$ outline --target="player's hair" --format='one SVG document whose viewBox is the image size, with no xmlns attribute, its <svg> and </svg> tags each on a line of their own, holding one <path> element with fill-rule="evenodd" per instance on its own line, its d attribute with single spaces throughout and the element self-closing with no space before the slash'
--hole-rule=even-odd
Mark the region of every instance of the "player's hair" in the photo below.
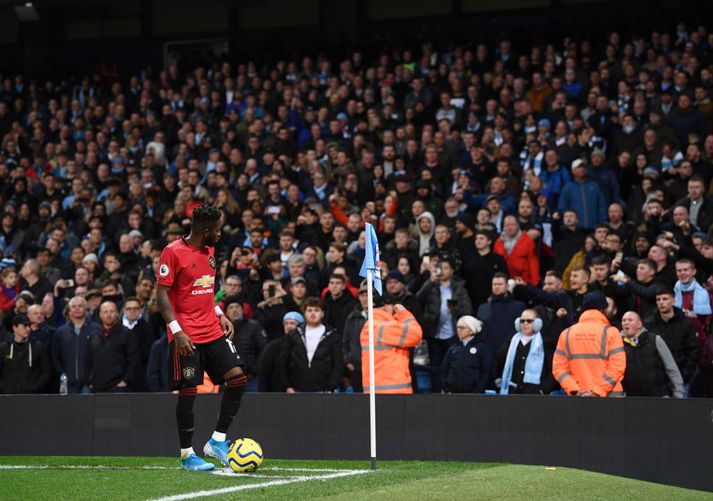
<svg viewBox="0 0 713 501">
<path fill-rule="evenodd" d="M 220 220 L 221 216 L 220 210 L 208 204 L 203 204 L 193 209 L 191 221 L 193 226 L 201 226 L 210 225 Z"/>
</svg>

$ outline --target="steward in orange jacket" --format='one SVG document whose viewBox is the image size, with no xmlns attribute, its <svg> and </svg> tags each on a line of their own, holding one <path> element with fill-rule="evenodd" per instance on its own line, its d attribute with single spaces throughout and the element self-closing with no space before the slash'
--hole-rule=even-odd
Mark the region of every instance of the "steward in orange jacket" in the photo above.
<svg viewBox="0 0 713 501">
<path fill-rule="evenodd" d="M 585 311 L 581 314 L 579 322 L 561 333 L 553 359 L 553 375 L 565 391 L 570 395 L 607 397 L 624 396 L 622 382 L 626 366 L 626 356 L 619 330 L 611 325 L 603 312 L 607 306 L 606 297 L 600 292 L 592 292 L 585 296 L 583 304 Z"/>
<path fill-rule="evenodd" d="M 422 329 L 413 315 L 400 304 L 384 306 L 373 310 L 374 320 L 374 356 L 376 385 L 374 390 L 378 394 L 412 394 L 411 378 L 409 368 L 409 348 L 415 347 L 422 340 Z M 363 326 L 360 336 L 360 342 L 362 349 L 362 376 L 364 392 L 368 393 L 370 389 L 369 366 L 369 338 L 368 321 Z"/>
</svg>

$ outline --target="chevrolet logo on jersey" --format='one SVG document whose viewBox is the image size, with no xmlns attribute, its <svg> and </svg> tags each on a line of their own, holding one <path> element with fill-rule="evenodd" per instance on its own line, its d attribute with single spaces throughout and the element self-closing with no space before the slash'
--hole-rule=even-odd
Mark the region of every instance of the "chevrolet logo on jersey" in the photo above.
<svg viewBox="0 0 713 501">
<path fill-rule="evenodd" d="M 194 281 L 193 287 L 199 287 L 208 288 L 213 286 L 215 281 L 215 277 L 208 275 L 203 275 Z"/>
</svg>

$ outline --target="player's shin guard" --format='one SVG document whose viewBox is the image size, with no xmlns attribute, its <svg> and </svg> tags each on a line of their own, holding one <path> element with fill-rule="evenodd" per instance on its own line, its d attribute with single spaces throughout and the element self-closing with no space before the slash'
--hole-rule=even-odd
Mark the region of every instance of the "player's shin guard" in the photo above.
<svg viewBox="0 0 713 501">
<path fill-rule="evenodd" d="M 231 377 L 225 380 L 226 384 L 226 388 L 222 399 L 220 412 L 217 424 L 215 430 L 220 433 L 226 433 L 228 428 L 232 422 L 239 409 L 242 397 L 247 381 L 247 377 L 243 374 Z"/>
<path fill-rule="evenodd" d="M 176 417 L 178 428 L 180 447 L 184 449 L 192 447 L 192 440 L 194 428 L 194 419 L 193 408 L 197 390 L 196 386 L 189 388 L 183 388 L 179 390 L 178 397 L 178 401 L 176 409 Z"/>
</svg>

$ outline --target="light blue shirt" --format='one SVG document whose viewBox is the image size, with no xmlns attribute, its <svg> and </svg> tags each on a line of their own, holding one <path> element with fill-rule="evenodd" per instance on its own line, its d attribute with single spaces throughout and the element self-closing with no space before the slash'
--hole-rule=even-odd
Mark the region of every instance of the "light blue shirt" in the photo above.
<svg viewBox="0 0 713 501">
<path fill-rule="evenodd" d="M 449 339 L 455 335 L 450 310 L 448 307 L 448 300 L 452 298 L 452 289 L 449 282 L 448 286 L 439 285 L 440 289 L 440 313 L 438 322 L 436 338 L 444 340 Z"/>
</svg>

